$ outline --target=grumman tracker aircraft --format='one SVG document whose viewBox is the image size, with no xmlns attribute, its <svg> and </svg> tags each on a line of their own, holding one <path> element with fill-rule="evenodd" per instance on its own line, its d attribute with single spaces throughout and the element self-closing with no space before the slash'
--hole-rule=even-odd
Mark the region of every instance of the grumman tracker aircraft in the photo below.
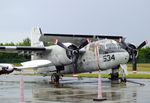
<svg viewBox="0 0 150 103">
<path fill-rule="evenodd" d="M 118 70 L 121 65 L 122 71 L 122 81 L 126 81 L 127 69 L 126 63 L 130 60 L 132 61 L 133 66 L 133 70 L 136 71 L 136 66 L 137 50 L 141 48 L 146 45 L 146 40 L 137 47 L 134 45 L 129 43 L 125 43 L 124 38 L 121 36 L 113 36 L 91 35 L 85 35 L 63 34 L 42 34 L 41 29 L 37 27 L 32 30 L 31 46 L 0 46 L 0 52 L 7 52 L 14 53 L 31 55 L 33 60 L 22 63 L 21 62 L 22 66 L 20 67 L 11 67 L 13 73 L 14 70 L 19 70 L 25 68 L 31 68 L 36 69 L 38 74 L 39 73 L 45 75 L 51 75 L 51 81 L 57 83 L 59 83 L 59 78 L 64 74 L 74 74 L 88 72 L 98 71 L 102 71 L 110 69 L 112 69 L 111 78 L 109 79 L 114 80 L 118 80 L 119 78 L 119 72 Z M 44 46 L 43 40 L 45 42 L 53 42 L 55 39 L 55 44 L 50 46 Z M 2 65 L 0 65 L 6 67 L 1 70 L 4 70 L 6 74 L 9 67 Z"/>
</svg>

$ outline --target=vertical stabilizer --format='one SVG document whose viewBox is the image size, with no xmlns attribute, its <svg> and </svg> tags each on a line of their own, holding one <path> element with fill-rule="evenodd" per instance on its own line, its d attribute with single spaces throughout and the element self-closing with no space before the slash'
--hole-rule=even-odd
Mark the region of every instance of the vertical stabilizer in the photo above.
<svg viewBox="0 0 150 103">
<path fill-rule="evenodd" d="M 43 42 L 39 40 L 41 35 L 42 35 L 42 33 L 41 28 L 37 27 L 35 27 L 32 29 L 31 36 L 31 46 L 36 47 L 44 47 L 44 46 Z"/>
</svg>

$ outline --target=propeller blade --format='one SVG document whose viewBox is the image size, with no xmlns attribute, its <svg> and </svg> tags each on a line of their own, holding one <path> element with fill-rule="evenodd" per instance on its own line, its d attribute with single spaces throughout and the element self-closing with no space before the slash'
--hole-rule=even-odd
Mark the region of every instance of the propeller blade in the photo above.
<svg viewBox="0 0 150 103">
<path fill-rule="evenodd" d="M 84 47 L 89 43 L 89 39 L 83 39 L 85 40 L 81 41 L 81 43 L 78 49 L 80 49 Z"/>
<path fill-rule="evenodd" d="M 84 39 L 83 42 L 82 40 L 80 45 L 76 51 L 72 51 L 72 56 L 73 54 L 72 58 L 73 64 L 73 72 L 75 75 L 78 71 L 77 68 L 78 64 L 77 64 L 79 56 L 79 49 L 80 49 L 86 46 L 89 42 L 89 40 L 88 39 Z"/>
<path fill-rule="evenodd" d="M 77 62 L 76 62 L 74 63 L 73 64 L 73 74 L 76 74 L 78 72 L 77 69 Z"/>
<path fill-rule="evenodd" d="M 132 63 L 133 71 L 137 71 L 137 60 L 135 54 L 136 53 L 132 53 Z"/>
<path fill-rule="evenodd" d="M 132 50 L 132 48 L 128 46 L 126 42 L 125 43 L 125 38 L 121 40 L 122 45 L 126 48 L 130 50 Z"/>
<path fill-rule="evenodd" d="M 72 59 L 73 63 L 73 72 L 75 75 L 78 71 L 77 68 L 78 64 L 77 64 L 79 56 L 79 54 L 77 53 L 75 53 Z"/>
<path fill-rule="evenodd" d="M 137 48 L 137 49 L 141 49 L 143 47 L 147 44 L 147 41 L 145 41 L 141 43 Z"/>
<path fill-rule="evenodd" d="M 65 50 L 69 50 L 65 45 L 58 40 L 56 38 L 55 44 L 65 49 Z"/>
<path fill-rule="evenodd" d="M 83 48 L 84 47 L 89 43 L 89 39 L 85 39 L 83 40 L 82 40 L 80 45 L 76 51 L 72 51 L 72 56 L 73 54 L 72 58 L 73 64 L 73 72 L 75 75 L 78 71 L 77 68 L 78 64 L 77 64 L 79 56 L 79 49 Z"/>
</svg>

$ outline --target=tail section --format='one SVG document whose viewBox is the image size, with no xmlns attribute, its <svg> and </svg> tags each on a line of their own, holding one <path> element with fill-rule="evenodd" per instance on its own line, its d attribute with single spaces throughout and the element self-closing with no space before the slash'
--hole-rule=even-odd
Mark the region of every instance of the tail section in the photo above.
<svg viewBox="0 0 150 103">
<path fill-rule="evenodd" d="M 34 47 L 44 47 L 44 46 L 43 42 L 39 40 L 41 35 L 42 35 L 42 33 L 41 28 L 37 27 L 35 27 L 32 29 L 31 36 L 31 46 Z M 34 52 L 32 56 L 31 57 L 32 60 L 41 59 L 41 55 L 43 55 L 38 53 L 39 52 Z"/>
<path fill-rule="evenodd" d="M 44 47 L 44 46 L 43 42 L 39 40 L 41 35 L 42 35 L 42 33 L 41 28 L 37 27 L 35 27 L 32 29 L 31 36 L 31 46 L 36 47 Z"/>
</svg>

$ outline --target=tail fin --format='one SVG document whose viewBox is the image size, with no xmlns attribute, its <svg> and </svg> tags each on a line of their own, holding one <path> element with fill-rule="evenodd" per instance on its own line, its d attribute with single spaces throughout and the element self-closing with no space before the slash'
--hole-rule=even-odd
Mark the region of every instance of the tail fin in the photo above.
<svg viewBox="0 0 150 103">
<path fill-rule="evenodd" d="M 42 34 L 41 28 L 37 27 L 35 27 L 32 29 L 31 36 L 31 46 L 38 47 L 44 47 L 44 45 L 42 41 L 39 41 L 40 37 Z"/>
</svg>

